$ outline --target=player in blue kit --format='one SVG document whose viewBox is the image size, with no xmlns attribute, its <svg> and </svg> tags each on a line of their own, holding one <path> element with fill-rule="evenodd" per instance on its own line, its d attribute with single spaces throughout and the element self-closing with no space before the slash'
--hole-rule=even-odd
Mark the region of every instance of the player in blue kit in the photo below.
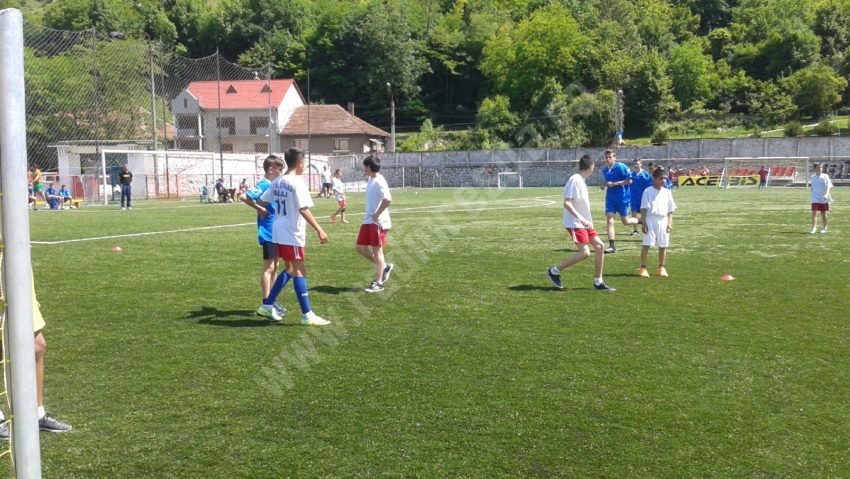
<svg viewBox="0 0 850 479">
<path fill-rule="evenodd" d="M 629 217 L 629 211 L 631 199 L 629 186 L 631 182 L 631 173 L 626 165 L 616 161 L 616 153 L 612 150 L 605 150 L 604 154 L 606 165 L 602 170 L 605 182 L 599 187 L 606 192 L 605 210 L 607 225 L 607 233 L 609 241 L 609 248 L 605 249 L 605 253 L 616 253 L 614 221 L 614 215 L 619 214 L 623 225 L 634 225 L 638 223 L 638 219 Z"/>
<path fill-rule="evenodd" d="M 642 196 L 645 189 L 654 184 L 650 172 L 643 169 L 642 161 L 639 157 L 633 161 L 633 169 L 631 175 L 632 181 L 630 187 L 631 204 L 630 204 L 632 217 L 638 218 Z M 634 224 L 633 227 L 632 237 L 638 235 L 639 233 L 637 228 L 638 224 Z"/>
<path fill-rule="evenodd" d="M 296 148 L 290 148 L 284 155 L 287 168 L 286 173 L 277 177 L 256 203 L 262 206 L 272 205 L 276 214 L 272 227 L 272 238 L 278 249 L 278 256 L 284 260 L 286 268 L 276 279 L 267 298 L 263 301 L 264 307 L 272 307 L 278 295 L 291 279 L 302 313 L 301 324 L 323 326 L 331 323 L 313 313 L 310 303 L 306 279 L 305 253 L 306 235 L 306 225 L 309 224 L 316 232 L 322 244 L 328 243 L 328 237 L 316 220 L 310 210 L 314 205 L 310 192 L 301 175 L 305 169 L 304 152 Z"/>
<path fill-rule="evenodd" d="M 264 160 L 263 167 L 265 173 L 263 178 L 254 187 L 247 190 L 241 195 L 241 200 L 246 204 L 257 211 L 258 242 L 262 248 L 263 265 L 260 280 L 263 302 L 268 298 L 272 285 L 276 278 L 279 265 L 277 246 L 273 241 L 272 230 L 275 217 L 273 205 L 263 207 L 255 203 L 270 186 L 272 181 L 279 177 L 284 169 L 284 163 L 277 155 L 270 155 Z M 261 305 L 257 311 L 258 315 L 274 320 L 281 320 L 286 310 L 275 301 L 271 306 Z"/>
</svg>

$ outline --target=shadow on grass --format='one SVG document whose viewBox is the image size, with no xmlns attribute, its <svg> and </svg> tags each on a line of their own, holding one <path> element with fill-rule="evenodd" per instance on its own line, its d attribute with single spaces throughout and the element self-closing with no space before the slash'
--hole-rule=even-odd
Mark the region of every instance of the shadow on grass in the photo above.
<svg viewBox="0 0 850 479">
<path fill-rule="evenodd" d="M 255 315 L 253 311 L 239 310 L 222 310 L 212 307 L 205 306 L 198 310 L 187 313 L 186 318 L 191 319 L 198 319 L 198 324 L 217 326 L 236 327 L 263 327 L 280 324 Z"/>
<path fill-rule="evenodd" d="M 553 287 L 555 286 L 535 285 L 525 285 L 517 285 L 508 287 L 508 289 L 515 291 L 544 291 L 553 292 L 566 291 L 579 290 L 583 288 L 564 288 L 563 290 Z"/>
<path fill-rule="evenodd" d="M 312 291 L 324 293 L 326 294 L 337 295 L 341 293 L 355 293 L 360 292 L 364 289 L 362 288 L 340 287 L 324 285 L 309 288 Z"/>
<path fill-rule="evenodd" d="M 227 327 L 239 328 L 250 327 L 287 326 L 281 322 L 272 321 L 268 319 L 258 317 L 255 319 L 241 319 L 237 320 L 215 319 L 199 319 L 198 324 Z M 290 326 L 295 324 L 288 324 Z"/>
</svg>

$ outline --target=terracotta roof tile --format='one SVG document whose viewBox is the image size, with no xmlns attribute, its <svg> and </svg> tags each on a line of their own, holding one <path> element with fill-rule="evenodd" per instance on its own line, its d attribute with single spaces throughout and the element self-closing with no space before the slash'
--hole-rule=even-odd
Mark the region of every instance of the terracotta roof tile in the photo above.
<svg viewBox="0 0 850 479">
<path fill-rule="evenodd" d="M 378 128 L 351 114 L 339 105 L 309 105 L 310 127 L 310 135 L 362 134 L 380 137 L 390 137 L 389 133 Z M 283 129 L 281 133 L 288 136 L 307 135 L 308 105 L 297 107 Z"/>
<path fill-rule="evenodd" d="M 211 81 L 199 81 L 190 83 L 186 89 L 199 101 L 201 108 L 208 109 L 214 109 L 218 107 L 218 94 L 220 88 L 221 94 L 221 109 L 259 109 L 279 106 L 290 88 L 297 87 L 292 79 L 266 81 L 261 80 L 223 81 L 219 82 Z M 270 95 L 266 88 L 269 84 L 271 88 Z"/>
</svg>

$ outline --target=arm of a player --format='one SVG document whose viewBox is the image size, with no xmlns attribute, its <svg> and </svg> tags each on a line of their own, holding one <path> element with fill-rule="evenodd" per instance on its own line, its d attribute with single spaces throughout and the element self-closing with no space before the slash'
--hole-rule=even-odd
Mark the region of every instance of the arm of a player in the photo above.
<svg viewBox="0 0 850 479">
<path fill-rule="evenodd" d="M 328 236 L 318 223 L 312 214 L 309 208 L 300 208 L 299 212 L 302 216 L 307 222 L 317 233 L 321 244 L 327 244 L 329 240 Z"/>
<path fill-rule="evenodd" d="M 667 216 L 667 220 L 668 220 L 666 229 L 668 233 L 672 231 L 673 227 L 673 214 L 671 211 Z"/>
<path fill-rule="evenodd" d="M 372 220 L 376 223 L 378 223 L 379 218 L 382 213 L 388 208 L 391 203 L 391 200 L 384 198 L 381 203 L 372 216 Z"/>
<path fill-rule="evenodd" d="M 252 208 L 256 210 L 257 214 L 263 219 L 267 214 L 266 209 L 262 206 L 261 206 L 256 202 L 249 196 L 248 197 L 247 193 L 240 193 L 240 200 L 247 205 Z"/>
<path fill-rule="evenodd" d="M 581 224 L 586 228 L 592 228 L 592 223 L 585 218 L 584 218 L 578 213 L 573 204 L 571 198 L 564 198 L 564 208 L 573 216 L 578 219 Z"/>
</svg>

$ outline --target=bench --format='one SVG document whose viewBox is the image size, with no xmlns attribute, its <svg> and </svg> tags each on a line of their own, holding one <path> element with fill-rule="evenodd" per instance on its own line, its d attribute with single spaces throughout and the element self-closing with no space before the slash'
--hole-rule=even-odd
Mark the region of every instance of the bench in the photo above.
<svg viewBox="0 0 850 479">
<path fill-rule="evenodd" d="M 84 200 L 75 198 L 74 198 L 70 200 L 72 204 L 75 209 L 79 209 L 82 205 Z M 40 207 L 47 206 L 47 204 L 42 200 L 37 200 L 33 203 L 36 207 Z"/>
</svg>

